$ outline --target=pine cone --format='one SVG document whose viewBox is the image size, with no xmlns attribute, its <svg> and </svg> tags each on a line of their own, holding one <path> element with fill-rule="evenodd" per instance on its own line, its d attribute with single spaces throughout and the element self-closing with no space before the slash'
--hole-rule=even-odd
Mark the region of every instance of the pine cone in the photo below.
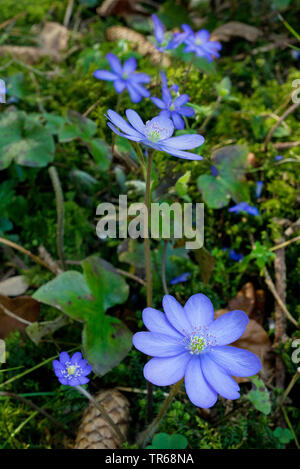
<svg viewBox="0 0 300 469">
<path fill-rule="evenodd" d="M 84 412 L 75 442 L 74 449 L 115 449 L 119 447 L 117 438 L 113 430 L 107 422 L 105 421 L 100 412 L 91 402 L 90 404 Z M 127 434 L 129 419 L 129 403 L 126 397 L 124 396 L 118 391 L 114 389 L 100 391 L 94 398 L 101 403 L 112 419 L 120 429 L 124 436 Z"/>
</svg>

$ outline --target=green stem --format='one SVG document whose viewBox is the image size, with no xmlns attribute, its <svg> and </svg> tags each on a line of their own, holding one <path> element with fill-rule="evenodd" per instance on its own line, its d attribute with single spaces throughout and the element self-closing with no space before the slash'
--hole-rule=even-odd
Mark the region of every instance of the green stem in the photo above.
<svg viewBox="0 0 300 469">
<path fill-rule="evenodd" d="M 138 445 L 143 448 L 145 447 L 148 442 L 152 437 L 169 407 L 173 399 L 182 385 L 183 379 L 180 380 L 180 381 L 173 385 L 169 394 L 163 404 L 157 416 L 144 432 L 141 433 L 137 441 Z"/>
<path fill-rule="evenodd" d="M 117 425 L 115 424 L 100 402 L 99 402 L 85 389 L 79 385 L 74 387 L 82 394 L 89 399 L 89 400 L 101 413 L 106 422 L 111 426 L 118 439 L 121 444 L 125 442 L 126 440 L 124 436 Z"/>
<path fill-rule="evenodd" d="M 55 167 L 51 166 L 48 171 L 51 179 L 55 194 L 56 201 L 57 215 L 57 245 L 58 255 L 60 260 L 61 266 L 64 271 L 66 270 L 66 265 L 64 257 L 64 240 L 63 242 L 64 234 L 64 204 L 63 193 L 61 185 L 58 174 Z"/>
<path fill-rule="evenodd" d="M 146 287 L 147 307 L 152 307 L 152 282 L 151 259 L 150 232 L 151 200 L 151 179 L 152 157 L 152 152 L 150 149 L 148 152 L 148 158 L 146 176 L 145 204 L 147 209 L 147 232 L 145 233 L 144 244 L 145 255 L 146 275 Z M 153 388 L 151 383 L 147 381 L 147 420 L 150 421 L 152 417 L 152 404 Z"/>
<path fill-rule="evenodd" d="M 188 80 L 189 75 L 192 65 L 193 59 L 192 57 L 187 67 L 186 72 L 185 78 L 183 83 L 182 86 L 182 94 L 184 90 L 187 82 Z"/>
<path fill-rule="evenodd" d="M 169 294 L 167 285 L 166 276 L 166 257 L 168 242 L 168 240 L 164 240 L 164 244 L 162 258 L 162 281 L 164 292 L 167 296 Z"/>
<path fill-rule="evenodd" d="M 214 115 L 220 104 L 222 100 L 222 99 L 219 95 L 216 101 L 215 105 L 212 111 L 207 117 L 204 121 L 201 127 L 200 128 L 199 132 L 204 132 L 208 124 Z"/>
<path fill-rule="evenodd" d="M 147 225 L 147 231 L 145 234 L 144 243 L 145 253 L 146 275 L 146 280 L 147 302 L 147 307 L 152 307 L 152 283 L 151 260 L 150 233 L 150 229 L 151 203 L 151 178 L 152 156 L 152 152 L 150 149 L 148 153 L 148 158 L 146 178 L 146 182 L 145 203 L 147 211 L 148 222 Z"/>
</svg>

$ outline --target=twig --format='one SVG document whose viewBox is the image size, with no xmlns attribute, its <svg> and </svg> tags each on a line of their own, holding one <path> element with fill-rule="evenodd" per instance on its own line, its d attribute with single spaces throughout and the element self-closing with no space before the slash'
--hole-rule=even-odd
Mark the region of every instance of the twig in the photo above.
<svg viewBox="0 0 300 469">
<path fill-rule="evenodd" d="M 5 307 L 4 307 L 2 303 L 0 303 L 0 310 L 4 310 L 2 311 L 7 315 L 24 324 L 28 325 L 32 325 L 33 323 L 29 321 L 24 319 L 10 311 Z"/>
<path fill-rule="evenodd" d="M 270 247 L 270 251 L 275 251 L 284 247 L 288 246 L 288 245 L 298 241 L 300 241 L 300 236 L 298 236 L 282 243 L 272 247 L 271 249 Z"/>
<path fill-rule="evenodd" d="M 74 0 L 69 0 L 66 10 L 64 18 L 63 25 L 67 28 L 69 24 L 70 19 L 71 17 L 74 4 Z"/>
<path fill-rule="evenodd" d="M 213 117 L 220 104 L 222 100 L 222 98 L 223 97 L 219 96 L 218 97 L 215 104 L 213 109 L 211 112 L 206 118 L 201 126 L 199 130 L 199 132 L 204 132 L 208 124 Z"/>
<path fill-rule="evenodd" d="M 278 294 L 274 284 L 268 271 L 266 267 L 265 267 L 264 271 L 264 275 L 266 283 L 271 292 L 278 303 L 282 309 L 286 316 L 297 328 L 299 327 L 297 322 L 294 318 L 290 313 Z"/>
<path fill-rule="evenodd" d="M 299 101 L 299 103 L 295 103 L 288 108 L 280 118 L 274 125 L 269 132 L 265 140 L 263 148 L 263 151 L 266 151 L 272 137 L 275 131 L 284 119 L 295 110 L 299 107 L 300 103 Z"/>
<path fill-rule="evenodd" d="M 146 282 L 142 279 L 139 277 L 138 277 L 135 275 L 121 269 L 115 268 L 116 272 L 124 276 L 136 281 L 137 282 L 144 286 L 146 285 Z"/>
<path fill-rule="evenodd" d="M 298 146 L 300 146 L 300 141 L 296 141 L 294 142 L 282 142 L 274 143 L 274 148 L 275 146 L 276 150 L 283 150 L 291 148 Z"/>
<path fill-rule="evenodd" d="M 87 117 L 94 108 L 98 105 L 102 98 L 102 95 L 100 98 L 87 109 L 88 110 L 84 112 L 83 117 Z"/>
<path fill-rule="evenodd" d="M 284 305 L 286 301 L 286 273 L 285 254 L 285 250 L 282 246 L 277 252 L 274 262 L 275 278 L 276 290 Z M 286 318 L 284 313 L 281 307 L 277 302 L 275 305 L 275 330 L 274 347 L 283 340 L 286 332 Z M 278 353 L 276 356 L 275 364 L 276 386 L 281 389 L 284 385 L 285 377 L 285 369 L 283 361 L 280 355 Z"/>
<path fill-rule="evenodd" d="M 4 244 L 13 248 L 21 252 L 26 255 L 32 259 L 37 263 L 38 263 L 50 271 L 54 273 L 53 270 L 50 265 L 45 262 L 42 260 L 37 256 L 36 256 L 26 249 L 19 245 L 11 241 L 4 238 L 0 237 L 0 243 Z"/>
<path fill-rule="evenodd" d="M 24 11 L 7 20 L 0 24 L 0 30 L 5 28 L 12 23 L 25 16 L 27 13 L 28 12 Z"/>
<path fill-rule="evenodd" d="M 63 193 L 58 174 L 54 166 L 51 166 L 48 171 L 51 179 L 55 194 L 56 201 L 57 215 L 57 248 L 60 261 L 62 267 L 65 272 L 66 266 L 64 256 L 64 247 L 63 243 L 64 233 L 64 206 Z"/>
<path fill-rule="evenodd" d="M 282 406 L 285 400 L 292 389 L 300 376 L 300 372 L 297 370 L 290 382 L 288 386 L 284 392 L 281 399 L 279 403 L 280 406 Z"/>
</svg>

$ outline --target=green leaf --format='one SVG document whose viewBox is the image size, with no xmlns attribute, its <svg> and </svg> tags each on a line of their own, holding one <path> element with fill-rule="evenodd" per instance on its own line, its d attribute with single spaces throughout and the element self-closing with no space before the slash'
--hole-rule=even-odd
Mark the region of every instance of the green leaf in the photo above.
<svg viewBox="0 0 300 469">
<path fill-rule="evenodd" d="M 229 204 L 230 196 L 228 189 L 224 185 L 219 177 L 215 177 L 209 174 L 205 174 L 200 176 L 197 180 L 197 185 L 202 194 L 203 199 L 206 204 L 211 208 L 216 209 L 223 208 Z"/>
<path fill-rule="evenodd" d="M 86 324 L 84 328 L 82 337 L 85 356 L 89 363 L 93 366 L 93 370 L 97 375 L 101 376 L 119 364 L 122 359 L 128 354 L 132 346 L 132 335 L 128 328 L 119 320 L 115 318 L 105 315 L 99 314 L 92 317 Z"/>
<path fill-rule="evenodd" d="M 177 434 L 169 435 L 165 433 L 159 433 L 154 436 L 151 446 L 147 446 L 147 449 L 184 449 L 188 446 L 188 442 L 185 436 Z"/>
<path fill-rule="evenodd" d="M 87 284 L 85 277 L 80 273 L 76 271 L 69 271 L 61 274 L 41 287 L 34 293 L 33 298 L 45 304 L 55 307 L 68 315 L 74 319 L 83 321 L 96 314 L 98 310 L 95 301 Z"/>
<path fill-rule="evenodd" d="M 271 405 L 269 393 L 264 383 L 261 379 L 256 376 L 251 378 L 254 388 L 245 396 L 253 405 L 256 409 L 266 415 L 270 414 L 271 410 Z"/>
<path fill-rule="evenodd" d="M 189 202 L 191 201 L 191 199 L 188 195 L 188 183 L 190 179 L 191 173 L 191 171 L 187 171 L 185 174 L 178 179 L 175 185 L 175 189 L 178 196 Z"/>
<path fill-rule="evenodd" d="M 231 90 L 231 81 L 229 77 L 224 77 L 220 83 L 216 84 L 216 89 L 218 94 L 221 98 L 225 98 L 229 97 Z"/>
<path fill-rule="evenodd" d="M 86 280 L 91 292 L 97 303 L 97 310 L 104 313 L 107 309 L 124 302 L 127 300 L 129 293 L 129 288 L 123 277 L 116 273 L 112 265 L 98 257 L 97 255 L 93 255 L 84 260 L 82 264 Z"/>
<path fill-rule="evenodd" d="M 67 142 L 72 140 L 76 138 L 80 138 L 84 141 L 88 141 L 94 136 L 97 131 L 97 126 L 95 122 L 89 119 L 74 111 L 68 111 L 67 121 L 63 124 L 59 131 L 59 142 Z"/>
<path fill-rule="evenodd" d="M 293 434 L 290 429 L 278 427 L 273 431 L 274 436 L 283 444 L 287 444 L 294 439 Z"/>
<path fill-rule="evenodd" d="M 99 168 L 103 171 L 105 171 L 109 168 L 111 160 L 111 151 L 109 147 L 105 141 L 100 139 L 93 139 L 88 142 L 87 141 L 87 145 L 91 154 L 95 160 Z"/>
<path fill-rule="evenodd" d="M 0 133 L 1 137 L 0 144 L 0 169 L 5 169 L 13 162 L 21 165 L 35 167 L 43 167 L 53 160 L 54 154 L 54 142 L 53 138 L 47 130 L 31 116 L 21 111 L 10 111 L 3 113 L 0 117 Z"/>
</svg>

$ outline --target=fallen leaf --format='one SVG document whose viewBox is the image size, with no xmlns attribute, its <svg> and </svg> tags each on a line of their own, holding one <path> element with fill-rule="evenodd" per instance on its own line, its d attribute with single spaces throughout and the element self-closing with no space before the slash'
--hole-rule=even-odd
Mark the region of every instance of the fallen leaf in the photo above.
<svg viewBox="0 0 300 469">
<path fill-rule="evenodd" d="M 235 21 L 231 21 L 215 29 L 211 34 L 212 40 L 215 40 L 223 42 L 227 42 L 233 37 L 241 37 L 251 42 L 255 42 L 258 38 L 262 36 L 262 32 L 257 28 L 249 25 L 245 23 Z"/>
<path fill-rule="evenodd" d="M 104 0 L 100 6 L 96 9 L 97 14 L 103 17 L 114 15 L 121 16 L 128 16 L 129 14 L 136 13 L 148 15 L 150 13 L 136 0 Z"/>
<path fill-rule="evenodd" d="M 164 55 L 161 58 L 161 54 L 150 41 L 149 41 L 141 34 L 129 28 L 121 26 L 112 26 L 107 29 L 106 32 L 107 39 L 110 41 L 117 41 L 121 39 L 127 40 L 135 45 L 135 48 L 140 54 L 145 55 L 149 54 L 150 58 L 155 64 L 159 64 L 162 58 L 162 66 L 166 67 L 170 66 L 170 62 L 169 58 Z"/>
<path fill-rule="evenodd" d="M 0 294 L 3 295 L 15 297 L 15 296 L 19 296 L 25 293 L 29 286 L 25 279 L 25 277 L 21 275 L 17 275 L 19 276 L 14 276 L 0 282 Z"/>
<path fill-rule="evenodd" d="M 53 50 L 59 52 L 63 51 L 67 48 L 68 44 L 69 36 L 69 30 L 64 26 L 58 23 L 54 22 L 46 22 L 42 31 L 41 30 L 40 38 L 41 44 L 44 49 Z"/>
<path fill-rule="evenodd" d="M 262 368 L 260 372 L 265 381 L 270 379 L 273 373 L 272 356 L 272 345 L 267 333 L 261 325 L 255 320 L 251 318 L 252 315 L 256 315 L 259 308 L 261 308 L 262 294 L 260 290 L 257 296 L 253 284 L 249 282 L 238 292 L 237 296 L 229 301 L 227 309 L 220 309 L 215 312 L 215 319 L 232 310 L 243 310 L 250 318 L 248 325 L 243 335 L 235 342 L 231 345 L 250 351 L 259 357 L 262 363 Z M 250 378 L 242 378 L 238 377 L 234 379 L 239 383 L 244 382 L 248 382 Z"/>
<path fill-rule="evenodd" d="M 29 322 L 37 321 L 40 313 L 40 303 L 32 298 L 28 296 L 22 296 L 12 299 L 11 299 L 4 295 L 0 295 L 0 338 L 3 339 L 7 337 L 12 331 L 17 330 L 24 332 Z M 10 316 L 4 312 L 5 310 L 17 316 L 25 321 L 23 322 Z"/>
<path fill-rule="evenodd" d="M 63 315 L 52 321 L 34 322 L 26 327 L 26 332 L 29 338 L 37 345 L 38 345 L 43 337 L 49 334 L 52 334 L 61 328 L 69 323 L 67 316 Z"/>
</svg>

